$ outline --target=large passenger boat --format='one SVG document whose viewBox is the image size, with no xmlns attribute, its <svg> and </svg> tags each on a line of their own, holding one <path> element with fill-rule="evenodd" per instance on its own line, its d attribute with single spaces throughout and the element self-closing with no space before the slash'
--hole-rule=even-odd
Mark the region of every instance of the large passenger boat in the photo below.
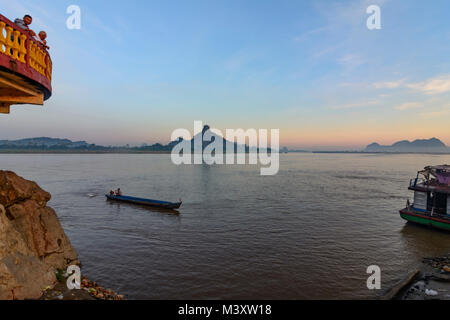
<svg viewBox="0 0 450 320">
<path fill-rule="evenodd" d="M 52 61 L 48 52 L 43 44 L 38 41 L 26 31 L 2 15 L 0 13 L 0 113 L 10 113 L 10 105 L 24 104 L 43 105 L 45 100 L 49 99 L 52 93 L 51 81 L 52 73 Z"/>
<path fill-rule="evenodd" d="M 417 177 L 410 181 L 409 190 L 414 191 L 414 203 L 407 202 L 407 207 L 399 212 L 401 217 L 408 221 L 441 229 L 450 231 L 450 165 L 443 165 L 439 166 L 429 166 L 418 172 Z"/>
</svg>

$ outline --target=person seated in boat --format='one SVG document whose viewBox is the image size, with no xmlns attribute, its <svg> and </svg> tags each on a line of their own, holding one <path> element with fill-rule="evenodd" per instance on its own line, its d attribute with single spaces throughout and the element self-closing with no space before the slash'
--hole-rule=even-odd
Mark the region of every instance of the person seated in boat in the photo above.
<svg viewBox="0 0 450 320">
<path fill-rule="evenodd" d="M 115 194 L 113 190 L 110 191 L 110 196 L 114 196 L 114 194 Z"/>
<path fill-rule="evenodd" d="M 32 22 L 32 17 L 28 14 L 24 16 L 23 19 L 18 19 L 20 18 L 15 19 L 14 23 L 26 31 L 32 36 L 36 36 L 35 32 L 29 28 L 29 24 L 30 26 Z"/>
<path fill-rule="evenodd" d="M 118 188 L 116 192 L 116 196 L 122 196 L 122 193 L 120 188 Z"/>
</svg>

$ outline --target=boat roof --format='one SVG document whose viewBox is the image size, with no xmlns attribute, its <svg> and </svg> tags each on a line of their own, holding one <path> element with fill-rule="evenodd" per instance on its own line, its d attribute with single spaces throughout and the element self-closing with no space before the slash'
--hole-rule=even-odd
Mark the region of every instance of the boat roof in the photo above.
<svg viewBox="0 0 450 320">
<path fill-rule="evenodd" d="M 414 186 L 409 187 L 409 190 L 423 192 L 436 192 L 440 193 L 449 194 L 450 196 L 450 186 L 441 184 L 436 181 L 432 181 L 427 184 L 423 183 L 418 184 Z"/>
<path fill-rule="evenodd" d="M 424 170 L 428 170 L 445 171 L 450 172 L 450 165 L 446 165 L 448 164 L 444 165 L 430 166 L 425 167 Z"/>
<path fill-rule="evenodd" d="M 422 170 L 418 172 L 418 175 L 421 175 L 425 177 L 425 180 L 418 182 L 416 179 L 414 186 L 410 186 L 410 190 L 425 192 L 429 191 L 450 194 L 450 165 L 437 165 L 435 166 L 427 166 Z"/>
</svg>

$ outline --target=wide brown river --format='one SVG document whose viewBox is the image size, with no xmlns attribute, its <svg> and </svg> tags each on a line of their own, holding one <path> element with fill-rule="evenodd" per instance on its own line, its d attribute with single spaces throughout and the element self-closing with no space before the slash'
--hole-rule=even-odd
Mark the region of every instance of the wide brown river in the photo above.
<svg viewBox="0 0 450 320">
<path fill-rule="evenodd" d="M 377 297 L 418 265 L 423 257 L 450 253 L 450 234 L 408 224 L 397 213 L 413 195 L 407 189 L 409 181 L 423 166 L 450 163 L 450 156 L 436 155 L 306 154 L 281 155 L 280 173 L 276 176 L 262 177 L 257 166 L 174 166 L 169 155 L 13 155 L 0 155 L 0 169 L 14 171 L 25 178 L 33 180 L 53 195 L 50 205 L 55 209 L 82 262 L 84 275 L 132 299 L 364 299 Z M 184 203 L 178 216 L 132 205 L 107 202 L 103 195 L 112 188 L 121 187 L 124 194 L 173 201 L 182 198 Z M 382 270 L 382 291 L 369 291 L 366 285 L 366 268 L 377 264 Z"/>
</svg>

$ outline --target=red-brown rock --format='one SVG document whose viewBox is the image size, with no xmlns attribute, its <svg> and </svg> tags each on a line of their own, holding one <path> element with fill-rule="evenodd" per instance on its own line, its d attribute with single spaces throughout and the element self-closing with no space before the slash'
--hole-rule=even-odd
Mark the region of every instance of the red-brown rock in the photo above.
<svg viewBox="0 0 450 320">
<path fill-rule="evenodd" d="M 78 264 L 78 256 L 64 232 L 56 214 L 52 208 L 46 206 L 51 197 L 49 193 L 43 190 L 34 182 L 25 180 L 12 172 L 0 171 L 0 299 L 31 299 L 41 297 L 43 288 L 56 284 L 55 269 L 66 269 L 69 264 Z"/>
</svg>

